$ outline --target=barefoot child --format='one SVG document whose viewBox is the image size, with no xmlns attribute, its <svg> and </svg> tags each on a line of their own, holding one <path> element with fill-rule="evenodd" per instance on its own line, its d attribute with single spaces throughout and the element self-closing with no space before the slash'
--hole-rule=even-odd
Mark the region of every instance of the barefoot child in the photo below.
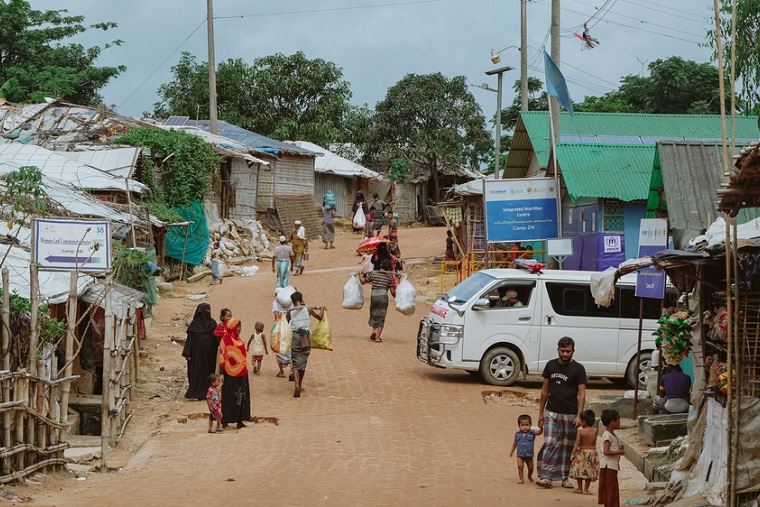
<svg viewBox="0 0 760 507">
<path fill-rule="evenodd" d="M 224 431 L 220 428 L 222 418 L 221 407 L 221 398 L 218 389 L 220 382 L 220 377 L 213 373 L 209 375 L 209 387 L 206 396 L 206 398 L 209 410 L 209 422 L 208 433 L 218 433 Z M 216 431 L 212 429 L 214 421 L 216 421 Z"/>
<path fill-rule="evenodd" d="M 596 443 L 598 432 L 594 426 L 595 420 L 595 413 L 590 410 L 585 410 L 580 413 L 581 421 L 581 429 L 578 430 L 574 447 L 571 456 L 571 468 L 569 478 L 577 480 L 578 487 L 574 493 L 590 495 L 589 487 L 591 482 L 598 480 L 599 468 L 599 459 L 596 447 Z"/>
<path fill-rule="evenodd" d="M 252 334 L 246 346 L 251 352 L 253 371 L 254 375 L 259 375 L 264 353 L 268 355 L 268 351 L 264 334 L 264 324 L 261 322 L 256 322 L 255 327 L 255 333 Z M 251 348 L 251 342 L 253 342 L 253 348 Z"/>
<path fill-rule="evenodd" d="M 533 482 L 534 461 L 533 463 L 535 437 L 543 433 L 542 427 L 536 430 L 531 427 L 532 423 L 531 416 L 524 414 L 518 417 L 518 424 L 519 430 L 515 433 L 515 437 L 510 455 L 511 458 L 517 449 L 517 462 L 518 468 L 519 484 L 524 484 L 524 465 L 527 465 L 528 475 L 528 481 Z"/>
<path fill-rule="evenodd" d="M 625 454 L 624 445 L 615 434 L 615 430 L 620 428 L 620 414 L 615 410 L 611 409 L 607 409 L 602 412 L 601 417 L 602 424 L 607 428 L 602 437 L 602 455 L 600 459 L 600 467 L 598 497 L 598 503 L 607 507 L 620 507 L 619 494 L 619 488 L 617 475 L 620 467 L 620 456 Z"/>
</svg>

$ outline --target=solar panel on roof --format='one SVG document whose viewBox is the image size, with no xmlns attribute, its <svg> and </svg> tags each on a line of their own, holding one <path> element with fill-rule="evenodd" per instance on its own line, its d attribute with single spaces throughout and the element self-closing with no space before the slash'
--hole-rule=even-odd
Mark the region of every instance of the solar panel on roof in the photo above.
<svg viewBox="0 0 760 507">
<path fill-rule="evenodd" d="M 165 125 L 168 126 L 183 126 L 189 120 L 189 116 L 170 116 L 166 121 Z"/>
<path fill-rule="evenodd" d="M 642 137 L 643 144 L 651 145 L 655 144 L 659 141 L 682 141 L 685 139 L 682 137 L 659 137 L 653 136 L 655 137 Z"/>
</svg>

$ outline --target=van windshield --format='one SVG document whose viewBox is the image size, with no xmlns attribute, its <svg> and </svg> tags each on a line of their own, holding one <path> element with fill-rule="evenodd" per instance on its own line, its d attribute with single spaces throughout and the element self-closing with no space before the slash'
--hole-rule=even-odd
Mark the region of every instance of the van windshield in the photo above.
<svg viewBox="0 0 760 507">
<path fill-rule="evenodd" d="M 495 278 L 492 276 L 481 272 L 477 272 L 463 281 L 448 293 L 444 299 L 457 298 L 453 302 L 464 303 L 470 300 L 474 295 L 478 293 L 488 285 L 493 282 Z"/>
</svg>

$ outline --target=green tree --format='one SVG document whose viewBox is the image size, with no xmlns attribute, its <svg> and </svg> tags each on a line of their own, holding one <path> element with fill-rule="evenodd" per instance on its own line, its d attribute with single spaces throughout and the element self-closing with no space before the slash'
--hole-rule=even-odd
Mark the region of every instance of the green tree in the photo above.
<svg viewBox="0 0 760 507">
<path fill-rule="evenodd" d="M 741 83 L 740 96 L 742 103 L 740 110 L 748 114 L 757 114 L 753 109 L 760 105 L 760 34 L 758 30 L 760 23 L 760 0 L 742 0 L 737 2 L 736 31 L 735 45 L 731 38 L 732 10 L 732 0 L 720 0 L 720 18 L 724 52 L 723 59 L 725 76 L 730 77 L 731 50 L 734 45 L 735 59 L 735 77 Z M 717 44 L 716 33 L 713 29 L 708 31 L 708 46 L 713 49 L 713 58 L 717 61 Z M 760 127 L 760 116 L 758 116 L 758 124 Z M 730 88 L 726 87 L 728 96 Z"/>
<path fill-rule="evenodd" d="M 340 138 L 343 120 L 349 109 L 348 102 L 352 96 L 349 83 L 343 79 L 342 70 L 333 63 L 318 58 L 310 60 L 301 51 L 289 56 L 279 53 L 254 60 L 255 84 L 253 92 L 254 120 L 259 132 L 281 140 L 294 139 L 307 140 L 326 147 Z"/>
<path fill-rule="evenodd" d="M 439 73 L 425 75 L 409 74 L 389 89 L 384 100 L 378 103 L 368 129 L 364 132 L 362 143 L 365 148 L 365 157 L 369 160 L 381 160 L 404 159 L 430 173 L 433 199 L 440 199 L 440 170 L 447 166 L 466 164 L 477 167 L 486 157 L 491 145 L 489 132 L 485 129 L 485 119 L 477 102 L 469 91 L 464 76 L 459 76 L 449 79 Z"/>
<path fill-rule="evenodd" d="M 84 16 L 68 16 L 66 9 L 43 11 L 33 9 L 26 0 L 0 0 L 0 79 L 0 83 L 13 83 L 12 89 L 4 91 L 6 100 L 40 102 L 46 95 L 82 104 L 98 104 L 103 101 L 99 92 L 110 80 L 124 72 L 126 67 L 98 67 L 94 65 L 103 50 L 115 45 L 120 45 L 122 41 L 116 40 L 101 47 L 95 46 L 87 48 L 80 44 L 66 41 L 73 37 L 94 29 L 106 31 L 118 25 L 110 22 L 84 25 Z"/>
<path fill-rule="evenodd" d="M 282 140 L 307 140 L 324 146 L 340 141 L 343 136 L 343 122 L 350 111 L 348 102 L 351 96 L 350 85 L 343 79 L 342 70 L 333 63 L 320 59 L 308 59 L 301 51 L 289 56 L 280 53 L 256 59 L 252 66 L 239 59 L 219 63 L 217 70 L 217 99 L 219 118 L 264 135 Z M 183 115 L 207 119 L 209 114 L 208 81 L 208 67 L 206 62 L 198 63 L 190 53 L 183 53 L 177 65 L 172 68 L 173 80 L 160 86 L 158 91 L 161 101 L 154 105 L 154 115 L 161 117 Z"/>
</svg>

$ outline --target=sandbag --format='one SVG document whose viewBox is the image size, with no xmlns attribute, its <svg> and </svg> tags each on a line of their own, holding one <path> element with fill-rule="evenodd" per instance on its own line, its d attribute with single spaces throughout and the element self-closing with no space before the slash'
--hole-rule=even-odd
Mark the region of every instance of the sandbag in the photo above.
<svg viewBox="0 0 760 507">
<path fill-rule="evenodd" d="M 270 333 L 270 346 L 273 352 L 285 355 L 290 351 L 292 339 L 292 329 L 289 323 L 285 317 L 285 313 L 279 313 Z"/>
<path fill-rule="evenodd" d="M 323 318 L 320 322 L 318 320 L 311 331 L 311 345 L 312 349 L 333 350 L 331 346 L 331 327 L 328 318 L 327 310 L 325 308 Z"/>
<path fill-rule="evenodd" d="M 351 309 L 358 310 L 362 308 L 364 303 L 364 292 L 361 283 L 356 275 L 352 274 L 350 278 L 343 288 L 343 300 L 342 307 L 346 309 Z"/>
<path fill-rule="evenodd" d="M 358 207 L 353 219 L 353 227 L 359 229 L 363 229 L 366 225 L 366 220 L 367 218 L 363 210 L 363 206 L 360 204 Z"/>
<path fill-rule="evenodd" d="M 396 303 L 396 310 L 407 316 L 414 314 L 416 309 L 416 291 L 406 276 L 398 285 L 396 289 L 395 301 Z"/>
<path fill-rule="evenodd" d="M 332 190 L 328 190 L 325 194 L 324 199 L 324 204 L 327 209 L 335 209 L 337 205 L 335 196 Z"/>
<path fill-rule="evenodd" d="M 279 304 L 284 307 L 288 307 L 292 305 L 291 295 L 296 291 L 295 287 L 289 286 L 282 288 L 277 293 L 276 298 Z"/>
</svg>

